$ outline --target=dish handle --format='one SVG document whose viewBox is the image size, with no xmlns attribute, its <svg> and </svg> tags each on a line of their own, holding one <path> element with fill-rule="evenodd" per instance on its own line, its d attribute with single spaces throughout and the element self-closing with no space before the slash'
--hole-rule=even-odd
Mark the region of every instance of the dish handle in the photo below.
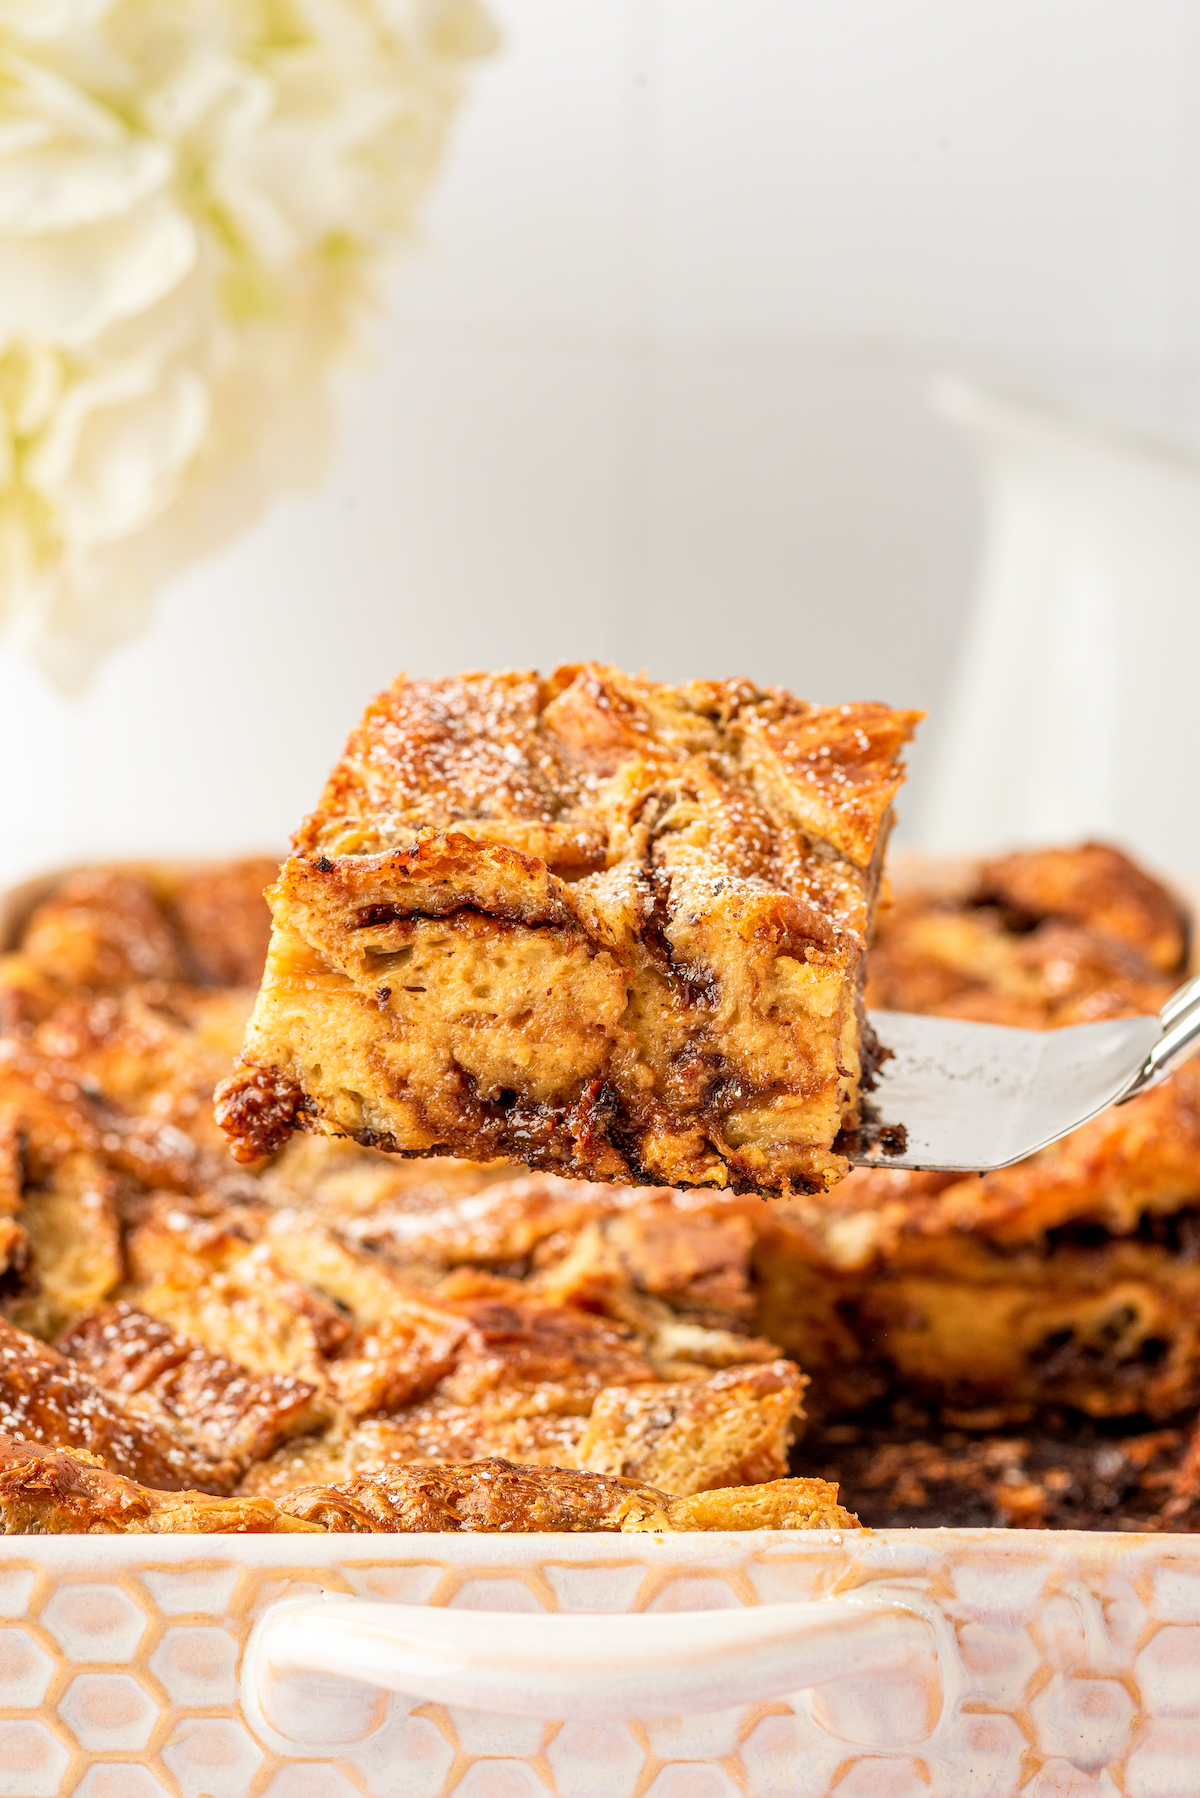
<svg viewBox="0 0 1200 1798">
<path fill-rule="evenodd" d="M 381 1691 L 404 1693 L 410 1701 L 554 1720 L 610 1721 L 682 1716 L 746 1705 L 817 1687 L 813 1714 L 836 1736 L 874 1746 L 900 1747 L 929 1738 L 942 1711 L 944 1674 L 938 1631 L 920 1611 L 894 1599 L 845 1597 L 721 1610 L 621 1614 L 478 1611 L 330 1596 L 279 1602 L 262 1617 L 248 1642 L 243 1665 L 243 1711 L 252 1728 L 279 1751 L 313 1750 L 315 1739 L 354 1741 L 379 1724 Z"/>
</svg>

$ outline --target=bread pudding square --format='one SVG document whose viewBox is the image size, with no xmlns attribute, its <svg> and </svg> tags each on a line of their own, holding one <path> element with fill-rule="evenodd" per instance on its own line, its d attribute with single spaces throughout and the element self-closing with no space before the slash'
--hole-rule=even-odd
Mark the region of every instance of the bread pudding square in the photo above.
<svg viewBox="0 0 1200 1798">
<path fill-rule="evenodd" d="M 218 1091 L 218 1115 L 240 1160 L 273 1153 L 297 1127 L 401 1153 L 509 1160 L 582 1179 L 759 1190 L 823 1191 L 848 1169 L 837 1138 L 856 1126 L 871 1054 L 860 1001 L 864 957 L 902 751 L 919 715 L 873 704 L 820 707 L 738 680 L 669 686 L 593 664 L 561 668 L 547 680 L 527 671 L 396 682 L 368 708 L 269 894 L 274 923 L 267 966 L 239 1066 Z"/>
</svg>

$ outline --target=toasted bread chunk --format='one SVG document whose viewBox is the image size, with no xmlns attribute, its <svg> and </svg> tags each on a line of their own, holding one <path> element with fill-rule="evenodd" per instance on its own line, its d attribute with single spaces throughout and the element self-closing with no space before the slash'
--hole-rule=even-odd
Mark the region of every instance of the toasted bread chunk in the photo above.
<svg viewBox="0 0 1200 1798">
<path fill-rule="evenodd" d="M 249 879 L 146 868 L 49 897 L 0 969 L 0 1239 L 4 1315 L 46 1338 L 116 1295 L 156 1310 L 150 1328 L 192 1342 L 184 1363 L 133 1357 L 141 1392 L 125 1391 L 119 1365 L 82 1391 L 87 1418 L 141 1431 L 127 1467 L 157 1439 L 182 1484 L 227 1485 L 256 1441 L 241 1487 L 256 1520 L 239 1525 L 236 1499 L 210 1527 L 272 1527 L 264 1495 L 378 1475 L 420 1461 L 468 1465 L 495 1455 L 532 1467 L 576 1466 L 595 1444 L 609 1468 L 681 1490 L 725 1476 L 712 1457 L 721 1444 L 753 1440 L 761 1410 L 746 1379 L 788 1353 L 812 1376 L 809 1434 L 793 1464 L 845 1482 L 871 1523 L 1179 1524 L 1168 1506 L 1186 1411 L 1200 1399 L 1200 1076 L 1191 1068 L 1028 1163 L 982 1179 L 873 1171 L 769 1207 L 747 1193 L 589 1182 L 509 1165 L 397 1156 L 322 1134 L 294 1135 L 270 1167 L 237 1170 L 211 1120 L 209 1090 L 242 1039 L 246 990 L 205 982 L 249 977 L 262 867 Z M 871 997 L 900 1005 L 1047 1026 L 1156 1007 L 1177 978 L 1186 933 L 1176 900 L 1113 851 L 1092 846 L 1006 858 L 935 894 L 906 892 L 881 921 Z M 222 1413 L 233 1390 L 272 1380 L 313 1388 L 311 1434 L 272 1438 L 271 1412 Z M 599 837 L 555 833 L 529 818 L 530 834 L 503 843 L 540 856 L 571 893 L 586 896 Z M 756 1528 L 779 1518 L 766 1489 L 730 1489 Z M 74 1363 L 68 1404 L 49 1418 L 73 1439 L 85 1366 Z M 727 1408 L 707 1431 L 692 1426 L 728 1370 Z M 466 1313 L 476 1302 L 519 1311 L 512 1330 Z M 420 811 L 404 826 L 442 831 L 461 814 Z M 71 952 L 86 987 L 55 977 L 59 942 Z M 209 1381 L 201 1356 L 238 1364 L 229 1386 Z M 210 1420 L 224 1420 L 239 1453 L 215 1456 Z M 480 842 L 498 820 L 463 816 L 455 827 Z M 159 1527 L 187 1527 L 188 1492 Z M 379 855 L 400 843 L 383 837 L 345 852 Z M 968 1438 L 1019 1424 L 1022 1438 Z M 1128 1436 L 1147 1415 L 1166 1427 Z M 1139 1490 L 1114 1510 L 1121 1481 Z M 849 1460 L 847 1429 L 864 1432 Z M 1070 1456 L 1050 1439 L 1071 1432 Z"/>
<path fill-rule="evenodd" d="M 465 1465 L 430 1462 L 419 1466 L 396 1466 L 368 1475 L 352 1476 L 325 1486 L 303 1486 L 278 1500 L 281 1512 L 334 1531 L 429 1532 L 534 1532 L 620 1529 L 628 1516 L 647 1517 L 652 1526 L 667 1528 L 666 1497 L 637 1482 L 553 1467 L 520 1466 L 496 1457 Z"/>
<path fill-rule="evenodd" d="M 193 1491 L 157 1491 L 105 1468 L 100 1459 L 81 1449 L 48 1449 L 23 1440 L 0 1436 L 0 1534 L 220 1533 L 279 1533 L 312 1531 L 316 1527 L 279 1511 L 269 1500 L 215 1497 Z"/>
<path fill-rule="evenodd" d="M 205 989 L 147 983 L 121 992 L 63 997 L 27 1037 L 30 1048 L 47 1058 L 68 1063 L 86 1080 L 88 1088 L 125 1112 L 153 1116 L 159 1123 L 172 1125 L 208 1151 L 223 1151 L 224 1145 L 212 1127 L 211 1092 L 227 1065 L 249 1010 L 244 990 L 221 993 Z"/>
<path fill-rule="evenodd" d="M 77 1110 L 95 1134 L 109 1140 L 105 1152 L 138 1180 L 188 1192 L 244 1193 L 249 1183 L 234 1167 L 212 1115 L 212 1093 L 241 1042 L 263 960 L 249 939 L 256 933 L 263 953 L 270 916 L 260 891 L 275 864 L 260 861 L 181 870 L 160 867 L 95 869 L 66 879 L 30 914 L 13 952 L 0 957 L 0 1036 L 8 1036 L 6 1062 L 14 1075 L 23 1051 L 29 1078 L 45 1092 L 73 1077 Z M 208 905 L 211 929 L 203 943 L 183 915 Z M 222 922 L 228 928 L 222 964 L 216 945 Z M 218 985 L 217 976 L 235 973 L 241 985 Z"/>
<path fill-rule="evenodd" d="M 821 1191 L 847 1171 L 834 1139 L 859 1116 L 863 1036 L 857 995 L 890 805 L 902 777 L 899 755 L 918 717 L 876 705 L 819 708 L 736 681 L 669 687 L 589 664 L 561 669 L 548 681 L 522 673 L 397 682 L 368 709 L 269 896 L 275 923 L 266 972 L 238 1071 L 220 1089 L 218 1114 L 238 1156 L 251 1161 L 277 1149 L 296 1126 L 403 1152 L 508 1159 L 586 1179 Z"/>
<path fill-rule="evenodd" d="M 998 905 L 1019 929 L 1052 917 L 1072 921 L 1128 944 L 1164 975 L 1180 974 L 1188 946 L 1188 920 L 1179 902 L 1159 883 L 1113 846 L 1089 842 L 1077 848 L 1026 851 L 983 864 L 975 888 L 979 903 Z"/>
<path fill-rule="evenodd" d="M 0 1320 L 0 1434 L 56 1447 L 85 1449 L 113 1471 L 161 1489 L 177 1490 L 196 1482 L 194 1458 L 172 1432 L 150 1418 L 136 1416 L 58 1352 Z"/>
<path fill-rule="evenodd" d="M 102 1091 L 81 1058 L 42 1055 L 19 1040 L 0 1038 L 0 1136 L 11 1132 L 20 1143 L 22 1184 L 27 1188 L 51 1182 L 64 1157 L 78 1150 L 103 1159 L 111 1171 L 129 1176 L 138 1186 L 232 1202 L 254 1194 L 254 1183 L 232 1162 L 226 1151 L 204 1141 L 211 1134 L 206 1124 L 190 1136 L 169 1115 L 176 1094 L 164 1090 L 161 1107 L 155 1105 L 153 1079 L 144 1087 L 145 1109 L 122 1105 Z M 194 1090 L 189 1098 L 199 1108 Z"/>
<path fill-rule="evenodd" d="M 1103 1113 L 1033 1158 L 981 1176 L 910 1174 L 881 1170 L 858 1170 L 824 1206 L 796 1205 L 790 1215 L 803 1218 L 818 1232 L 827 1257 L 846 1266 L 874 1266 L 906 1236 L 927 1238 L 951 1231 L 972 1233 L 1010 1251 L 1040 1243 L 1047 1231 L 1076 1223 L 1092 1224 L 1118 1235 L 1133 1236 L 1144 1216 L 1166 1217 L 1191 1204 L 1200 1194 L 1200 1062 L 1192 1062 L 1157 1087 Z"/>
<path fill-rule="evenodd" d="M 80 1151 L 68 1152 L 48 1182 L 24 1193 L 19 1215 L 27 1246 L 18 1292 L 4 1307 L 12 1322 L 44 1339 L 53 1339 L 70 1323 L 99 1304 L 117 1287 L 124 1275 L 119 1214 L 120 1182 L 100 1156 Z"/>
<path fill-rule="evenodd" d="M 317 1441 L 287 1447 L 249 1473 L 244 1490 L 275 1494 L 303 1483 L 332 1479 L 357 1470 L 425 1460 L 471 1463 L 496 1455 L 547 1465 L 570 1465 L 596 1399 L 606 1386 L 656 1382 L 656 1373 L 644 1355 L 642 1337 L 628 1325 L 542 1300 L 515 1281 L 463 1270 L 445 1282 L 435 1298 L 446 1327 L 459 1326 L 463 1335 L 446 1347 L 447 1367 L 426 1399 L 400 1406 L 387 1419 L 373 1419 L 348 1432 L 335 1430 Z M 343 1388 L 338 1361 L 328 1371 L 335 1392 Z M 349 1378 L 363 1378 L 351 1359 Z"/>
<path fill-rule="evenodd" d="M 68 1063 L 49 1061 L 28 1051 L 11 1039 L 0 1040 L 0 1123 L 6 1148 L 6 1205 L 15 1197 L 18 1208 L 29 1189 L 50 1181 L 66 1159 L 80 1152 L 114 1161 L 102 1148 L 103 1129 L 100 1112 L 91 1095 L 83 1091 L 78 1072 Z M 119 1141 L 114 1131 L 113 1146 Z"/>
<path fill-rule="evenodd" d="M 549 1412 L 588 1415 L 598 1392 L 610 1384 L 630 1385 L 656 1379 L 637 1332 L 628 1326 L 570 1307 L 542 1301 L 517 1282 L 463 1270 L 442 1284 L 437 1303 L 470 1325 L 452 1375 L 441 1385 L 442 1396 L 449 1402 L 509 1416 Z"/>
<path fill-rule="evenodd" d="M 278 1501 L 280 1512 L 333 1531 L 428 1532 L 502 1532 L 649 1531 L 784 1528 L 856 1528 L 857 1520 L 837 1503 L 837 1488 L 819 1480 L 783 1480 L 755 1488 L 704 1494 L 703 1500 L 674 1498 L 637 1481 L 557 1468 L 521 1466 L 496 1457 L 467 1467 L 432 1463 L 417 1467 L 398 1467 L 329 1485 L 300 1488 Z"/>
<path fill-rule="evenodd" d="M 666 1506 L 667 1528 L 674 1530 L 738 1531 L 770 1529 L 854 1529 L 860 1527 L 858 1517 L 838 1504 L 839 1486 L 819 1478 L 791 1478 L 756 1486 L 726 1488 L 670 1500 Z M 630 1519 L 621 1527 L 640 1530 L 656 1527 L 647 1521 Z"/>
<path fill-rule="evenodd" d="M 764 1211 L 758 1199 L 701 1189 L 683 1192 L 598 1185 L 546 1175 L 515 1174 L 503 1164 L 436 1163 L 433 1168 L 374 1155 L 351 1144 L 310 1137 L 295 1141 L 263 1182 L 264 1192 L 286 1207 L 269 1230 L 273 1253 L 286 1259 L 276 1228 L 299 1246 L 306 1234 L 361 1244 L 369 1253 L 352 1257 L 344 1247 L 338 1251 L 348 1269 L 337 1277 L 318 1269 L 324 1250 L 287 1262 L 362 1317 L 357 1265 L 366 1263 L 377 1281 L 384 1258 L 402 1282 L 436 1290 L 445 1268 L 467 1265 L 519 1273 L 544 1303 L 565 1304 L 630 1324 L 647 1336 L 646 1355 L 661 1378 L 682 1378 L 677 1363 L 709 1368 L 777 1358 L 775 1347 L 743 1333 L 756 1308 L 750 1261 Z"/>
<path fill-rule="evenodd" d="M 232 988 L 256 985 L 263 972 L 271 920 L 262 892 L 279 871 L 277 858 L 253 858 L 196 867 L 155 864 L 92 868 L 63 878 L 48 897 L 34 908 L 21 933 L 20 956 L 55 989 L 113 990 L 153 982 Z"/>
<path fill-rule="evenodd" d="M 454 1368 L 461 1345 L 469 1330 L 466 1322 L 414 1301 L 397 1305 L 392 1314 L 357 1331 L 328 1370 L 331 1391 L 348 1415 L 357 1418 L 373 1413 L 398 1411 L 428 1396 Z"/>
<path fill-rule="evenodd" d="M 1127 1105 L 1105 1113 L 1036 1158 L 979 1178 L 860 1170 L 841 1186 L 821 1213 L 799 1201 L 759 1241 L 759 1327 L 811 1372 L 824 1408 L 842 1411 L 899 1388 L 966 1422 L 989 1428 L 1028 1417 L 1038 1404 L 1068 1405 L 1091 1415 L 1171 1418 L 1200 1397 L 1200 1070 L 1194 1063 Z"/>
<path fill-rule="evenodd" d="M 880 1008 L 960 1017 L 1030 1028 L 1046 1028 L 1157 1011 L 1181 977 L 1187 945 L 1187 923 L 1176 899 L 1116 849 L 1089 843 L 1077 849 L 1027 852 L 980 866 L 961 897 L 944 896 L 914 887 L 883 915 L 867 973 L 867 1003 Z"/>
<path fill-rule="evenodd" d="M 204 1280 L 159 1276 L 143 1286 L 130 1286 L 125 1294 L 135 1306 L 206 1345 L 212 1352 L 230 1351 L 240 1364 L 256 1372 L 294 1375 L 322 1387 L 325 1358 L 349 1339 L 353 1328 L 343 1314 L 306 1288 L 283 1275 L 260 1246 L 225 1271 Z"/>
<path fill-rule="evenodd" d="M 113 1533 L 354 1533 L 652 1531 L 772 1528 L 857 1528 L 857 1520 L 837 1503 L 837 1487 L 818 1480 L 794 1480 L 680 1501 L 636 1482 L 553 1468 L 524 1467 L 496 1459 L 469 1467 L 426 1465 L 297 1490 L 277 1504 L 263 1497 L 220 1498 L 192 1491 L 162 1492 L 111 1472 L 86 1450 L 61 1451 L 0 1435 L 0 1534 Z"/>
<path fill-rule="evenodd" d="M 457 1405 L 437 1398 L 413 1405 L 391 1417 L 369 1418 L 348 1429 L 332 1428 L 323 1434 L 285 1444 L 273 1455 L 249 1469 L 238 1489 L 248 1495 L 278 1497 L 303 1486 L 328 1483 L 403 1465 L 441 1461 L 466 1466 L 497 1456 L 534 1466 L 573 1467 L 577 1446 L 587 1426 L 586 1415 L 531 1411 L 522 1415 L 490 1414 L 476 1407 Z"/>
<path fill-rule="evenodd" d="M 214 1075 L 242 1001 L 236 989 L 197 981 L 239 977 L 253 948 L 253 886 L 242 869 L 200 877 L 147 868 L 71 886 L 36 909 L 26 930 L 45 967 L 18 951 L 0 971 L 0 988 L 24 994 L 0 1061 L 0 1206 L 13 1222 L 9 1316 L 60 1342 L 67 1360 L 50 1366 L 71 1383 L 71 1404 L 104 1420 L 108 1435 L 63 1428 L 62 1440 L 92 1443 L 118 1467 L 221 1493 L 241 1477 L 247 1497 L 433 1460 L 465 1465 L 499 1455 L 519 1464 L 572 1467 L 598 1396 L 654 1387 L 683 1414 L 682 1386 L 778 1359 L 774 1344 L 747 1335 L 756 1200 L 712 1192 L 639 1191 L 475 1164 L 413 1163 L 323 1136 L 295 1142 L 268 1173 L 234 1174 L 194 1113 L 193 1097 Z M 741 1375 L 728 1394 L 710 1393 L 708 1414 L 752 1439 L 773 1399 L 754 1400 Z M 735 1475 L 712 1467 L 711 1445 L 694 1432 L 689 1448 L 707 1470 L 687 1469 L 689 1446 L 679 1431 L 671 1478 L 683 1490 Z M 89 987 L 51 978 L 53 943 L 69 923 Z M 219 965 L 225 907 L 246 926 Z M 170 1462 L 169 1476 L 150 1465 L 155 1443 Z M 778 1447 L 762 1464 L 779 1471 Z"/>
<path fill-rule="evenodd" d="M 163 907 L 180 940 L 190 978 L 205 986 L 238 988 L 258 985 L 265 962 L 270 934 L 270 913 L 262 894 L 279 873 L 277 858 L 258 858 L 189 870 L 173 880 L 160 880 Z"/>
<path fill-rule="evenodd" d="M 984 907 L 967 911 L 915 901 L 898 906 L 871 962 L 866 995 L 868 1004 L 883 1009 L 916 1011 L 1035 1030 L 1158 1011 L 1176 982 L 1163 979 L 1134 947 L 1082 925 L 1046 920 L 1027 933 L 1010 933 L 999 914 Z"/>
<path fill-rule="evenodd" d="M 651 1192 L 634 1208 L 620 1205 L 620 1189 L 611 1189 L 607 1204 L 591 1207 L 591 1217 L 576 1224 L 571 1251 L 538 1281 L 542 1288 L 561 1302 L 584 1304 L 587 1309 L 605 1309 L 606 1290 L 616 1285 L 655 1301 L 668 1301 L 673 1313 L 682 1311 L 717 1328 L 743 1324 L 753 1313 L 754 1301 L 749 1282 L 749 1265 L 754 1236 L 754 1217 L 720 1197 L 701 1204 L 689 1203 L 685 1195 Z"/>
<path fill-rule="evenodd" d="M 805 1380 L 789 1361 L 776 1361 L 767 1365 L 728 1369 L 701 1383 L 606 1389 L 597 1399 L 575 1455 L 576 1464 L 591 1471 L 638 1479 L 681 1497 L 732 1485 L 757 1484 L 784 1476 Z"/>
<path fill-rule="evenodd" d="M 334 1303 L 360 1325 L 378 1324 L 395 1315 L 413 1296 L 412 1288 L 377 1256 L 354 1249 L 324 1223 L 289 1208 L 266 1217 L 262 1238 L 274 1264 L 283 1272 Z"/>
<path fill-rule="evenodd" d="M 650 1374 L 636 1385 L 596 1387 L 594 1357 L 564 1354 L 561 1340 L 548 1349 L 543 1339 L 531 1353 L 525 1331 L 517 1357 L 527 1362 L 518 1378 L 510 1338 L 480 1384 L 480 1362 L 464 1356 L 463 1379 L 452 1373 L 425 1401 L 285 1446 L 249 1470 L 241 1489 L 247 1493 L 278 1496 L 301 1485 L 330 1482 L 414 1462 L 475 1463 L 496 1455 L 534 1465 L 570 1467 L 656 1480 L 668 1492 L 692 1493 L 732 1482 L 770 1479 L 785 1471 L 805 1380 L 790 1362 L 730 1368 L 714 1374 L 696 1367 L 691 1384 L 660 1382 Z M 530 1361 L 548 1378 L 530 1378 Z"/>
<path fill-rule="evenodd" d="M 148 980 L 171 982 L 184 978 L 184 965 L 178 940 L 160 911 L 148 882 L 131 872 L 100 868 L 68 877 L 36 911 L 24 930 L 21 947 L 24 957 L 54 984 L 98 991 Z"/>
<path fill-rule="evenodd" d="M 644 1388 L 640 1453 L 651 1452 L 654 1418 L 671 1441 L 659 1454 L 681 1491 L 740 1477 L 766 1477 L 782 1470 L 804 1380 L 789 1363 L 744 1367 L 715 1376 L 701 1358 L 687 1364 L 680 1344 L 679 1366 L 693 1376 L 698 1396 L 688 1403 L 679 1386 L 662 1382 L 646 1351 L 646 1336 L 630 1324 L 546 1300 L 518 1282 L 464 1269 L 442 1283 L 424 1315 L 463 1332 L 452 1344 L 444 1335 L 446 1366 L 439 1371 L 427 1350 L 417 1349 L 416 1374 L 423 1384 L 387 1414 L 347 1427 L 359 1406 L 346 1405 L 349 1417 L 322 1436 L 286 1445 L 248 1472 L 242 1490 L 274 1496 L 303 1484 L 324 1482 L 392 1465 L 432 1460 L 467 1464 L 497 1455 L 531 1464 L 576 1466 L 590 1419 L 614 1386 L 631 1407 Z M 370 1358 L 358 1353 L 373 1326 L 326 1369 L 331 1388 L 338 1394 L 372 1378 Z M 743 1356 L 748 1361 L 770 1346 L 747 1340 Z M 389 1366 L 384 1358 L 373 1377 L 386 1379 Z M 638 1433 L 627 1423 L 626 1439 Z"/>
<path fill-rule="evenodd" d="M 285 1374 L 256 1374 L 124 1302 L 102 1309 L 79 1321 L 58 1343 L 59 1350 L 82 1373 L 122 1401 L 134 1415 L 162 1424 L 184 1443 L 204 1470 L 201 1482 L 207 1491 L 231 1491 L 251 1464 L 271 1454 L 284 1441 L 318 1427 L 328 1419 L 315 1387 Z"/>
</svg>

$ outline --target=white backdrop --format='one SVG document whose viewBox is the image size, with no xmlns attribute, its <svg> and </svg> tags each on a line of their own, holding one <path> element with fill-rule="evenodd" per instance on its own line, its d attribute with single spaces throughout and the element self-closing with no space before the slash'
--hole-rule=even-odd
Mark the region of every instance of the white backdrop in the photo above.
<svg viewBox="0 0 1200 1798">
<path fill-rule="evenodd" d="M 82 703 L 62 700 L 11 649 L 0 652 L 1 877 L 82 855 L 277 845 L 306 806 L 364 699 L 395 673 L 604 655 L 667 677 L 742 672 L 821 698 L 880 697 L 939 708 L 952 664 L 976 546 L 978 501 L 967 449 L 924 403 L 930 376 L 943 369 L 991 376 L 1083 400 L 1135 421 L 1193 433 L 1200 415 L 1200 7 L 1180 0 L 690 0 L 492 0 L 506 47 L 477 77 L 419 247 L 399 278 L 374 363 L 354 388 L 341 450 L 319 494 L 281 504 L 254 532 L 165 593 L 152 634 L 114 656 Z M 904 808 L 908 830 L 919 826 L 935 715 Z"/>
</svg>

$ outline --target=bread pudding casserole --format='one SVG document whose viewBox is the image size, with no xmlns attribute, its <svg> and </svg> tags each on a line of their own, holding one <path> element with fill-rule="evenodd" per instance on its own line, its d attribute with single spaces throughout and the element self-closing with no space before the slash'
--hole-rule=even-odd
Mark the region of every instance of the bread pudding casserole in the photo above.
<svg viewBox="0 0 1200 1798">
<path fill-rule="evenodd" d="M 406 1155 L 500 1159 L 592 1181 L 821 1193 L 848 1170 L 837 1139 L 857 1124 L 872 1053 L 860 1003 L 864 956 L 902 750 L 919 716 L 875 704 L 817 707 L 740 680 L 668 686 L 589 663 L 558 669 L 549 679 L 518 672 L 396 682 L 368 708 L 269 894 L 274 923 L 265 975 L 237 1070 L 220 1088 L 218 1113 L 238 1158 L 251 1162 L 276 1151 L 298 1126 Z"/>
<path fill-rule="evenodd" d="M 745 1238 L 690 1210 L 688 1194 L 663 1194 L 658 1215 L 629 1214 L 642 1248 L 587 1293 L 532 1253 L 561 1189 L 607 1202 L 614 1190 L 558 1181 L 514 1199 L 512 1168 L 446 1168 L 434 1205 L 464 1198 L 464 1228 L 496 1173 L 507 1175 L 509 1223 L 481 1216 L 479 1252 L 394 1251 L 357 1225 L 401 1203 L 428 1217 L 427 1168 L 348 1143 L 303 1136 L 254 1169 L 237 1166 L 212 1118 L 212 1088 L 228 1069 L 254 999 L 271 921 L 260 894 L 275 865 L 249 863 L 196 871 L 156 867 L 95 870 L 61 880 L 21 921 L 0 977 L 0 1530 L 41 1532 L 497 1529 L 731 1529 L 854 1526 L 826 1482 L 786 1477 L 806 1379 L 776 1345 L 753 1334 L 744 1292 Z"/>
<path fill-rule="evenodd" d="M 272 928 L 261 894 L 275 863 L 97 870 L 60 880 L 24 917 L 0 966 L 0 1513 L 6 1530 L 562 1529 L 852 1527 L 838 1494 L 866 1521 L 1200 1528 L 1200 1332 L 1200 1082 L 1193 1067 L 1021 1165 L 981 1178 L 858 1170 L 829 1191 L 773 1200 L 710 1185 L 684 1189 L 567 1178 L 498 1161 L 406 1158 L 310 1130 L 253 1163 L 236 1163 L 213 1119 L 211 1095 L 242 1042 Z M 1157 1009 L 1186 966 L 1189 926 L 1173 896 L 1113 850 L 1093 846 L 1023 855 L 904 885 L 881 910 L 866 981 L 869 1003 L 1044 1026 Z"/>
</svg>

